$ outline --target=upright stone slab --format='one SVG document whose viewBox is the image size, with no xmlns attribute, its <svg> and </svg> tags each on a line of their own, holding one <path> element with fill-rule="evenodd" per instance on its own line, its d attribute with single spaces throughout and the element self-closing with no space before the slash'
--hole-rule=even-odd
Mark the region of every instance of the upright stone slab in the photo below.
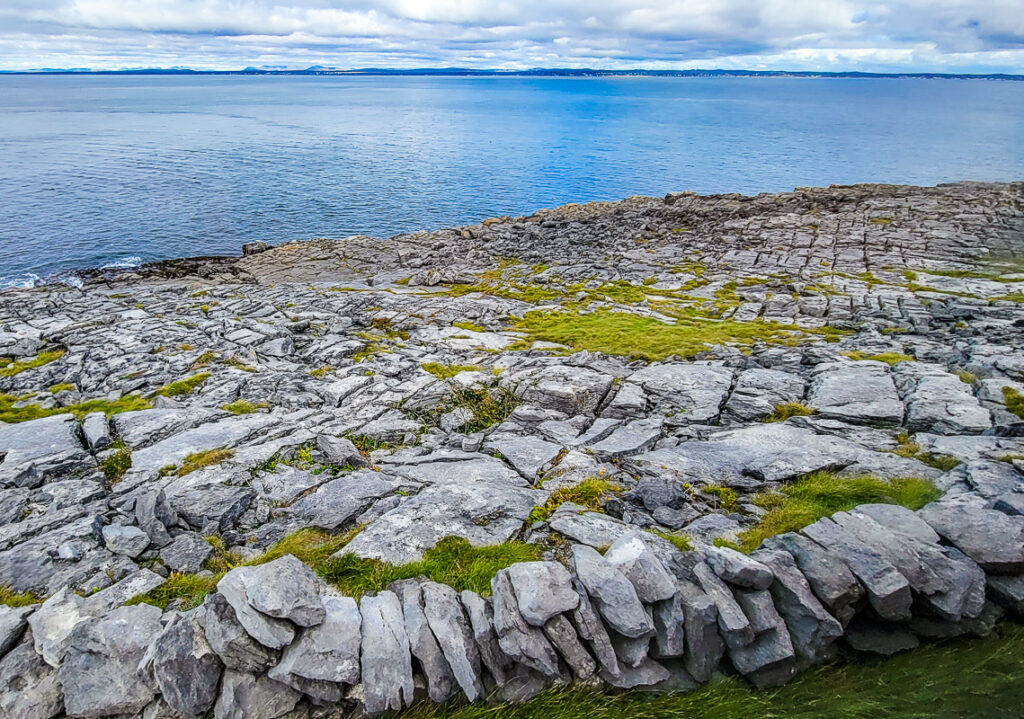
<svg viewBox="0 0 1024 719">
<path fill-rule="evenodd" d="M 431 582 L 425 582 L 422 587 L 424 606 L 424 613 L 451 669 L 456 681 L 469 701 L 473 702 L 482 697 L 484 693 L 481 677 L 480 656 L 467 619 L 459 602 L 457 592 L 448 585 Z"/>
<path fill-rule="evenodd" d="M 495 574 L 491 581 L 495 630 L 501 650 L 514 661 L 538 672 L 545 677 L 556 678 L 560 673 L 557 654 L 541 630 L 529 624 L 520 613 L 514 591 L 506 569 Z"/>
<path fill-rule="evenodd" d="M 706 682 L 710 680 L 725 653 L 725 646 L 719 632 L 718 611 L 712 599 L 694 583 L 687 581 L 680 581 L 679 588 L 685 623 L 685 649 L 683 662 L 687 672 L 698 682 Z"/>
<path fill-rule="evenodd" d="M 455 678 L 431 629 L 423 609 L 423 601 L 421 583 L 416 580 L 405 580 L 393 584 L 388 587 L 401 598 L 411 653 L 419 662 L 426 680 L 428 695 L 432 701 L 440 703 L 448 699 L 457 689 Z"/>
<path fill-rule="evenodd" d="M 399 710 L 412 704 L 414 690 L 410 647 L 400 600 L 392 591 L 382 591 L 375 596 L 362 598 L 360 609 L 362 617 L 361 630 L 361 667 L 365 710 L 371 714 L 389 710 Z"/>
<path fill-rule="evenodd" d="M 525 620 L 534 626 L 542 626 L 553 617 L 576 608 L 579 599 L 572 585 L 572 578 L 568 571 L 559 563 L 537 561 L 516 563 L 507 568 L 507 573 L 515 594 L 519 610 Z"/>
<path fill-rule="evenodd" d="M 643 607 L 632 583 L 593 548 L 585 545 L 574 545 L 572 549 L 572 560 L 575 573 L 593 601 L 595 608 L 613 630 L 626 637 L 635 638 L 651 635 L 655 627 Z"/>
</svg>

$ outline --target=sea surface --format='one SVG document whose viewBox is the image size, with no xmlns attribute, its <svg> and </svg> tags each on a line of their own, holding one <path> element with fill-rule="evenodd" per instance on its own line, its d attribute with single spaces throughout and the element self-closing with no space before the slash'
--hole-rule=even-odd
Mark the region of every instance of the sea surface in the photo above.
<svg viewBox="0 0 1024 719">
<path fill-rule="evenodd" d="M 872 182 L 930 184 L 965 179 L 999 181 L 1024 179 L 1024 82 L 981 80 L 718 78 L 609 78 L 237 76 L 0 76 L 0 285 L 25 284 L 84 267 L 121 266 L 178 256 L 238 253 L 243 241 L 272 242 L 363 233 L 385 238 L 401 232 L 473 223 L 492 216 L 525 214 L 558 204 L 678 191 L 755 193 L 837 183 Z"/>
</svg>

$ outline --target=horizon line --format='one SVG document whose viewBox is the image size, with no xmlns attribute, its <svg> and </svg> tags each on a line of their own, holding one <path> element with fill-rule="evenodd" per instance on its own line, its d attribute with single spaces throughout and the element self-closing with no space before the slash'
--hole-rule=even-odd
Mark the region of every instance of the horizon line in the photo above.
<svg viewBox="0 0 1024 719">
<path fill-rule="evenodd" d="M 961 73 L 929 71 L 876 72 L 855 70 L 764 70 L 708 68 L 704 69 L 660 69 L 548 68 L 512 69 L 490 68 L 432 67 L 408 68 L 381 68 L 373 67 L 344 69 L 326 66 L 313 65 L 305 68 L 250 67 L 229 70 L 199 69 L 184 67 L 153 67 L 106 69 L 84 68 L 44 68 L 17 70 L 0 70 L 2 75 L 108 75 L 115 74 L 138 75 L 387 75 L 482 76 L 582 76 L 586 75 L 615 76 L 643 75 L 673 77 L 723 76 L 754 77 L 821 77 L 846 78 L 1000 79 L 1023 81 L 1024 74 L 1008 73 Z"/>
</svg>

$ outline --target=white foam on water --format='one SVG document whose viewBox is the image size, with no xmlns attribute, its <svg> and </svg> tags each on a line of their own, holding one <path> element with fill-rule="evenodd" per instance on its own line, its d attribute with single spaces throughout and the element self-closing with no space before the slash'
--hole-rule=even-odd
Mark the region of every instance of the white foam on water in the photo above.
<svg viewBox="0 0 1024 719">
<path fill-rule="evenodd" d="M 142 264 L 143 261 L 141 257 L 137 256 L 126 256 L 113 261 L 100 267 L 101 270 L 114 269 L 123 269 L 136 267 Z"/>
<path fill-rule="evenodd" d="M 41 277 L 33 273 L 25 273 L 27 274 L 5 277 L 0 277 L 0 289 L 11 288 L 31 288 L 36 286 L 41 283 Z"/>
</svg>

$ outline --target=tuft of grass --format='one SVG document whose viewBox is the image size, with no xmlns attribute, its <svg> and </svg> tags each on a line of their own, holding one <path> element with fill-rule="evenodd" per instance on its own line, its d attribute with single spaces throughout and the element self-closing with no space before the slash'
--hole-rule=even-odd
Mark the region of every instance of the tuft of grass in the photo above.
<svg viewBox="0 0 1024 719">
<path fill-rule="evenodd" d="M 958 466 L 961 462 L 955 456 L 925 451 L 905 433 L 897 435 L 898 448 L 890 452 L 896 455 L 917 460 L 931 467 L 947 472 Z"/>
<path fill-rule="evenodd" d="M 205 366 L 213 362 L 217 359 L 217 354 L 212 351 L 206 351 L 192 363 L 191 368 L 194 369 Z"/>
<path fill-rule="evenodd" d="M 222 361 L 223 365 L 244 371 L 244 372 L 253 373 L 257 372 L 257 368 L 246 364 L 241 360 L 235 356 L 231 356 Z"/>
<path fill-rule="evenodd" d="M 299 530 L 285 537 L 259 557 L 246 563 L 252 565 L 263 564 L 289 554 L 293 555 L 314 569 L 319 567 L 334 554 L 343 548 L 361 531 L 362 527 L 357 527 L 342 534 L 334 535 L 321 530 L 310 528 Z"/>
<path fill-rule="evenodd" d="M 456 699 L 439 705 L 424 700 L 402 713 L 403 719 L 619 719 L 677 719 L 823 719 L 1012 719 L 1019 717 L 1024 679 L 1024 627 L 1004 623 L 984 639 L 962 638 L 930 645 L 917 650 L 882 659 L 852 657 L 803 672 L 783 688 L 758 691 L 737 676 L 720 677 L 695 692 L 660 694 L 632 691 L 612 694 L 581 685 L 563 685 L 546 691 L 526 703 L 515 705 L 460 704 Z"/>
<path fill-rule="evenodd" d="M 332 365 L 323 365 L 310 371 L 309 374 L 314 377 L 319 379 L 335 369 Z"/>
<path fill-rule="evenodd" d="M 132 465 L 131 452 L 120 442 L 115 444 L 116 451 L 106 460 L 100 465 L 100 469 L 111 484 L 116 484 L 123 476 Z"/>
<path fill-rule="evenodd" d="M 421 368 L 440 379 L 449 379 L 464 371 L 479 371 L 483 368 L 479 365 L 468 365 L 444 364 L 430 362 L 421 364 Z"/>
<path fill-rule="evenodd" d="M 214 591 L 223 574 L 205 575 L 187 574 L 172 572 L 162 584 L 145 594 L 134 597 L 125 603 L 129 605 L 148 604 L 164 609 L 174 600 L 181 600 L 182 604 L 179 608 L 184 611 L 198 606 L 210 592 Z"/>
<path fill-rule="evenodd" d="M 693 550 L 693 546 L 689 536 L 680 534 L 664 532 L 653 529 L 649 531 L 657 536 L 670 542 L 680 551 L 689 551 Z"/>
<path fill-rule="evenodd" d="M 779 492 L 764 492 L 754 497 L 754 503 L 768 511 L 754 527 L 739 533 L 741 549 L 748 552 L 758 547 L 765 538 L 787 532 L 795 532 L 816 521 L 840 511 L 846 511 L 865 503 L 899 504 L 915 511 L 942 495 L 929 481 L 919 478 L 898 478 L 887 481 L 873 476 L 844 478 L 829 472 L 815 472 L 781 488 Z"/>
<path fill-rule="evenodd" d="M 723 508 L 731 510 L 736 507 L 738 499 L 736 491 L 730 488 L 717 485 L 709 485 L 700 489 L 701 493 L 715 498 L 717 504 Z"/>
<path fill-rule="evenodd" d="M 204 468 L 218 464 L 234 456 L 234 451 L 223 448 L 212 449 L 190 454 L 186 456 L 181 466 L 175 470 L 175 474 L 181 477 Z"/>
<path fill-rule="evenodd" d="M 622 491 L 620 487 L 607 481 L 596 478 L 589 478 L 573 486 L 561 488 L 552 492 L 545 504 L 535 507 L 529 516 L 527 522 L 547 521 L 558 507 L 567 502 L 578 504 L 594 511 L 600 510 L 602 498 L 608 494 Z"/>
<path fill-rule="evenodd" d="M 856 361 L 863 361 L 867 360 L 883 362 L 891 366 L 901 362 L 914 360 L 913 356 L 901 353 L 890 352 L 875 354 L 869 354 L 862 352 L 855 351 L 843 353 L 843 355 Z"/>
<path fill-rule="evenodd" d="M 38 405 L 32 404 L 19 407 L 13 406 L 20 399 L 10 395 L 0 394 L 0 421 L 10 423 L 18 423 L 60 414 L 71 413 L 80 419 L 91 412 L 104 412 L 108 417 L 114 414 L 152 408 L 151 402 L 137 395 L 128 395 L 117 400 L 94 399 L 79 403 L 60 407 L 44 408 Z"/>
<path fill-rule="evenodd" d="M 504 421 L 518 405 L 519 400 L 509 389 L 494 386 L 474 388 L 452 387 L 446 397 L 435 406 L 421 409 L 402 408 L 406 415 L 428 426 L 435 426 L 439 423 L 441 416 L 455 409 L 463 408 L 471 411 L 473 417 L 459 429 L 467 434 L 480 431 Z"/>
<path fill-rule="evenodd" d="M 52 394 L 56 394 L 63 391 L 70 391 L 75 389 L 75 385 L 71 383 L 60 383 L 49 387 L 48 391 Z"/>
<path fill-rule="evenodd" d="M 680 316 L 675 324 L 668 324 L 657 319 L 628 313 L 601 310 L 585 314 L 563 311 L 529 311 L 514 328 L 527 334 L 532 341 L 545 341 L 566 345 L 576 350 L 586 350 L 650 361 L 659 361 L 673 355 L 688 358 L 717 344 L 750 345 L 758 341 L 783 344 L 793 343 L 805 335 L 797 329 L 761 321 L 748 322 Z"/>
<path fill-rule="evenodd" d="M 425 552 L 423 560 L 403 565 L 392 565 L 373 559 L 364 559 L 348 554 L 326 561 L 314 569 L 319 575 L 349 596 L 359 596 L 364 593 L 383 590 L 389 583 L 397 580 L 424 576 L 436 582 L 447 584 L 458 591 L 469 589 L 487 596 L 490 592 L 490 581 L 497 572 L 515 563 L 538 560 L 544 550 L 536 545 L 515 542 L 483 547 L 473 547 L 465 538 L 447 537 L 438 542 L 436 546 Z"/>
<path fill-rule="evenodd" d="M 889 217 L 875 217 L 870 220 L 871 224 L 886 225 L 893 223 L 893 218 Z"/>
<path fill-rule="evenodd" d="M 1002 389 L 1004 400 L 1007 410 L 1023 420 L 1024 418 L 1024 395 L 1013 388 L 1005 385 Z"/>
<path fill-rule="evenodd" d="M 170 397 L 177 397 L 190 395 L 210 377 L 212 373 L 206 372 L 202 372 L 190 377 L 170 383 L 157 390 L 155 394 Z"/>
<path fill-rule="evenodd" d="M 34 358 L 27 360 L 13 360 L 6 358 L 0 358 L 0 377 L 12 377 L 26 370 L 46 365 L 59 359 L 65 355 L 65 350 L 55 350 L 41 353 Z"/>
<path fill-rule="evenodd" d="M 16 592 L 7 586 L 0 584 L 0 605 L 12 607 L 21 607 L 28 606 L 42 602 L 43 598 L 38 597 L 30 592 Z"/>
<path fill-rule="evenodd" d="M 953 371 L 963 383 L 968 384 L 974 384 L 978 379 L 977 375 L 968 371 L 959 368 Z"/>
<path fill-rule="evenodd" d="M 768 423 L 781 422 L 786 420 L 794 416 L 806 416 L 813 415 L 817 410 L 805 404 L 798 402 L 787 402 L 776 405 L 772 414 L 767 417 L 764 421 Z"/>
<path fill-rule="evenodd" d="M 1017 292 L 989 298 L 992 301 L 1006 301 L 1018 303 L 1024 303 L 1024 292 Z"/>
<path fill-rule="evenodd" d="M 254 403 L 244 399 L 239 399 L 235 401 L 224 405 L 223 404 L 222 409 L 237 415 L 253 413 L 268 406 L 266 402 Z"/>
</svg>

